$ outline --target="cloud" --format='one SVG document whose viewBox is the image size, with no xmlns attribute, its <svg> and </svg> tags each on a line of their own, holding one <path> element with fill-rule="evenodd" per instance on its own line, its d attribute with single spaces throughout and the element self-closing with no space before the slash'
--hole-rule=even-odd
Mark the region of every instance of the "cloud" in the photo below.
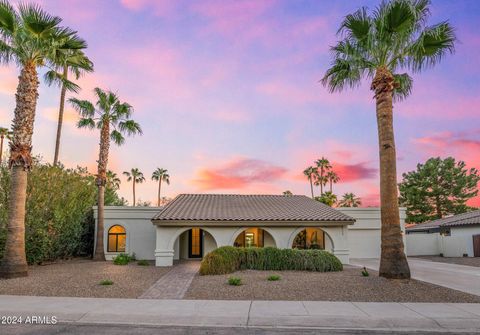
<svg viewBox="0 0 480 335">
<path fill-rule="evenodd" d="M 235 189 L 243 189 L 253 184 L 264 183 L 271 183 L 281 178 L 287 171 L 285 168 L 277 166 L 261 160 L 253 159 L 241 158 L 232 160 L 223 164 L 221 168 L 208 168 L 200 169 L 197 173 L 197 179 L 193 180 L 193 184 L 202 190 Z"/>
<path fill-rule="evenodd" d="M 362 162 L 354 164 L 348 164 L 337 162 L 332 162 L 333 170 L 337 173 L 340 178 L 341 182 L 350 182 L 359 180 L 377 178 L 378 169 L 369 167 L 366 165 L 370 162 Z"/>
<path fill-rule="evenodd" d="M 148 9 L 155 15 L 164 17 L 169 15 L 176 9 L 177 5 L 177 1 L 165 0 L 121 0 L 121 4 L 126 8 L 132 11 L 137 11 L 135 12 L 142 11 Z"/>
</svg>

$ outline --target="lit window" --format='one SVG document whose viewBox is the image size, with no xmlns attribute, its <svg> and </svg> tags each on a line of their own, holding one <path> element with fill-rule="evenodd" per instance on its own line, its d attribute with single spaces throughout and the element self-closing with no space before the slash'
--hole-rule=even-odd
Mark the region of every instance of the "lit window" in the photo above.
<svg viewBox="0 0 480 335">
<path fill-rule="evenodd" d="M 110 228 L 108 232 L 108 236 L 107 251 L 110 252 L 125 252 L 126 248 L 126 234 L 125 230 L 122 226 L 116 225 Z"/>
</svg>

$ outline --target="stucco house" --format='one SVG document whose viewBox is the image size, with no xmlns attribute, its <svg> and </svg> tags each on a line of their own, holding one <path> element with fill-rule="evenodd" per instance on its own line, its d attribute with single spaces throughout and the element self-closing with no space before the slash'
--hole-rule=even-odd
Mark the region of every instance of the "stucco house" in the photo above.
<svg viewBox="0 0 480 335">
<path fill-rule="evenodd" d="M 239 195 L 217 194 L 181 194 L 164 207 L 105 207 L 105 229 L 104 242 L 106 258 L 111 259 L 120 252 L 135 253 L 137 259 L 155 260 L 156 266 L 171 266 L 175 260 L 201 258 L 210 251 L 221 246 L 258 247 L 273 246 L 280 248 L 315 248 L 328 250 L 337 256 L 344 264 L 348 264 L 350 257 L 361 258 L 378 258 L 380 254 L 380 208 L 332 208 L 305 196 L 293 195 Z M 405 212 L 402 208 L 400 212 L 403 231 Z"/>
<path fill-rule="evenodd" d="M 412 226 L 406 229 L 406 236 L 408 255 L 412 256 L 433 255 L 442 255 L 446 257 L 480 257 L 480 210 L 477 210 L 423 223 Z"/>
</svg>

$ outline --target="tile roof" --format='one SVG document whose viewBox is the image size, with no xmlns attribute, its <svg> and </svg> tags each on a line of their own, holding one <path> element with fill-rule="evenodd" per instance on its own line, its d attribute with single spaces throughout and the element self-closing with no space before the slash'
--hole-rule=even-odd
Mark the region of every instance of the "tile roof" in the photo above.
<svg viewBox="0 0 480 335">
<path fill-rule="evenodd" d="M 480 225 L 480 210 L 476 210 L 468 212 L 459 214 L 444 218 L 431 221 L 424 223 L 418 224 L 412 227 L 407 228 L 407 231 L 418 231 L 427 230 L 432 228 L 449 227 L 457 226 L 474 225 Z"/>
<path fill-rule="evenodd" d="M 305 196 L 293 195 L 239 195 L 217 194 L 180 194 L 160 211 L 152 220 L 157 220 L 164 221 L 168 220 L 217 221 L 333 221 L 354 222 L 354 219 L 326 205 Z"/>
</svg>

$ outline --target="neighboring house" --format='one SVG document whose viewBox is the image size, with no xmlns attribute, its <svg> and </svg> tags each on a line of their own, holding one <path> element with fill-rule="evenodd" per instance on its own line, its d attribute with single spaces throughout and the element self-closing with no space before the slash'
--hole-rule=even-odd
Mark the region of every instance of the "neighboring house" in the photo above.
<svg viewBox="0 0 480 335">
<path fill-rule="evenodd" d="M 181 194 L 163 208 L 153 207 L 105 207 L 105 251 L 107 259 L 111 259 L 120 252 L 135 253 L 137 259 L 154 259 L 157 266 L 171 266 L 174 260 L 202 258 L 207 253 L 220 246 L 257 247 L 274 246 L 280 248 L 315 248 L 327 250 L 336 255 L 344 264 L 349 264 L 349 257 L 364 258 L 377 258 L 380 254 L 380 210 L 376 208 L 332 208 L 305 196 L 289 195 L 236 195 L 214 194 Z M 405 210 L 401 209 L 402 230 L 405 217 Z"/>
<path fill-rule="evenodd" d="M 460 257 L 464 256 L 473 257 L 480 257 L 480 210 L 477 210 L 460 214 L 419 224 L 406 228 L 407 252 L 409 256 L 434 255 L 442 255 L 446 257 Z"/>
</svg>

